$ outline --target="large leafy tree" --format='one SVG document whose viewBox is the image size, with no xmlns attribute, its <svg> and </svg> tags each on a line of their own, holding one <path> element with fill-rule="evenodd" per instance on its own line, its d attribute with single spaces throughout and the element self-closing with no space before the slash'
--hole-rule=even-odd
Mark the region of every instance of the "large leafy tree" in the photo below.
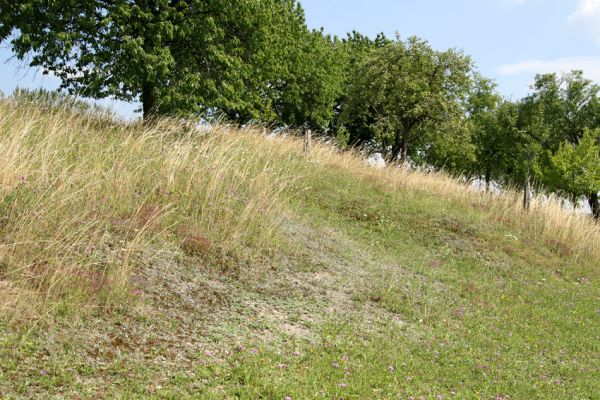
<svg viewBox="0 0 600 400">
<path fill-rule="evenodd" d="M 495 116 L 501 100 L 495 89 L 495 84 L 491 81 L 474 72 L 473 77 L 473 84 L 466 102 L 466 112 L 447 119 L 444 123 L 437 124 L 425 134 L 425 143 L 418 149 L 427 164 L 455 173 L 478 177 L 485 176 L 487 183 L 491 182 L 492 168 L 500 146 L 502 132 L 496 132 L 497 123 Z"/>
<path fill-rule="evenodd" d="M 469 100 L 469 118 L 472 124 L 472 141 L 475 148 L 475 159 L 472 172 L 477 176 L 483 179 L 488 189 L 493 181 L 500 183 L 503 179 L 508 164 L 514 150 L 512 141 L 515 136 L 515 132 L 517 128 L 518 110 L 517 104 L 512 102 L 503 100 L 495 91 L 495 84 L 489 80 L 479 77 L 476 83 L 476 87 Z"/>
<path fill-rule="evenodd" d="M 541 110 L 542 117 L 547 133 L 541 143 L 544 152 L 539 156 L 540 166 L 543 172 L 542 181 L 552 189 L 563 194 L 573 195 L 572 178 L 556 179 L 557 171 L 567 171 L 564 167 L 566 160 L 575 160 L 569 157 L 569 145 L 580 150 L 589 150 L 589 146 L 578 147 L 580 142 L 584 138 L 586 130 L 600 128 L 600 100 L 598 95 L 600 88 L 590 80 L 585 78 L 581 71 L 573 71 L 563 75 L 552 74 L 538 75 L 533 86 L 534 92 L 523 100 L 523 119 L 531 118 L 532 110 Z M 600 209 L 598 202 L 598 187 L 590 185 L 590 192 L 585 194 L 594 210 Z M 593 174 L 590 169 L 573 166 L 569 171 L 580 171 L 582 175 Z M 583 181 L 594 181 L 593 177 L 581 176 Z M 560 160 L 564 161 L 560 169 L 556 163 Z M 552 158 L 551 154 L 559 154 L 559 158 Z"/>
<path fill-rule="evenodd" d="M 331 125 L 335 110 L 335 102 L 343 90 L 343 85 L 345 58 L 341 48 L 341 43 L 337 38 L 324 35 L 321 30 L 309 31 L 303 23 L 297 25 L 292 31 L 288 25 L 288 32 L 290 43 L 283 43 L 281 47 L 285 49 L 285 55 L 281 60 L 282 69 L 281 74 L 274 79 L 271 86 L 273 93 L 273 108 L 279 122 L 292 126 L 309 128 L 322 131 L 327 131 Z"/>
<path fill-rule="evenodd" d="M 112 97 L 123 100 L 141 100 L 145 118 L 159 112 L 207 112 L 213 110 L 235 110 L 241 115 L 260 115 L 269 105 L 263 90 L 265 75 L 272 72 L 265 67 L 258 74 L 254 68 L 258 65 L 266 66 L 274 61 L 269 51 L 274 27 L 280 22 L 282 13 L 293 14 L 295 2 L 291 0 L 34 0 L 17 1 L 0 0 L 0 41 L 9 40 L 13 50 L 19 58 L 28 60 L 29 64 L 61 79 L 63 88 L 78 94 L 97 98 Z"/>
<path fill-rule="evenodd" d="M 552 74 L 541 74 L 536 76 L 533 86 L 533 93 L 525 98 L 526 102 L 535 103 L 544 109 L 544 120 L 551 132 L 549 145 L 554 152 L 565 140 L 571 143 L 578 143 L 586 128 L 593 128 L 600 125 L 600 115 L 598 114 L 600 103 L 598 96 L 599 87 L 590 80 L 585 78 L 582 71 L 575 70 L 562 75 Z"/>
<path fill-rule="evenodd" d="M 342 45 L 339 49 L 338 61 L 342 59 L 344 68 L 342 76 L 343 80 L 343 89 L 335 102 L 332 132 L 336 137 L 338 143 L 344 147 L 348 145 L 355 146 L 360 146 L 372 140 L 376 136 L 372 127 L 376 120 L 376 116 L 364 102 L 362 109 L 356 101 L 353 89 L 360 76 L 362 66 L 373 50 L 381 48 L 392 42 L 382 32 L 373 39 L 354 30 L 342 40 Z"/>
<path fill-rule="evenodd" d="M 375 119 L 369 125 L 376 139 L 384 149 L 391 148 L 388 154 L 391 159 L 399 158 L 403 162 L 407 160 L 410 144 L 434 126 L 445 122 L 465 112 L 465 101 L 472 85 L 473 66 L 470 58 L 455 50 L 435 51 L 426 41 L 413 37 L 405 41 L 399 39 L 380 48 L 374 49 L 358 69 L 350 91 L 348 108 L 344 111 L 350 120 L 353 115 L 363 116 L 366 109 L 369 115 L 374 115 Z"/>
<path fill-rule="evenodd" d="M 560 145 L 559 150 L 555 153 L 550 155 L 551 171 L 550 177 L 554 187 L 560 191 L 560 193 L 566 196 L 575 202 L 583 196 L 587 196 L 591 193 L 598 193 L 600 189 L 600 131 L 585 129 L 582 137 L 576 145 L 566 141 Z M 598 205 L 596 196 L 596 201 L 590 198 L 590 203 L 593 213 L 596 218 L 600 218 L 600 208 Z"/>
</svg>

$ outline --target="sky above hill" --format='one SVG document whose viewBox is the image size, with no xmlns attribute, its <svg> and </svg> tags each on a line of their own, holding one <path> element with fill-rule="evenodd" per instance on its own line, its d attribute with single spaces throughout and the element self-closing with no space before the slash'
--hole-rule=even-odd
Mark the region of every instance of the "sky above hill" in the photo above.
<svg viewBox="0 0 600 400">
<path fill-rule="evenodd" d="M 327 33 L 342 36 L 353 30 L 372 36 L 382 31 L 391 38 L 397 32 L 404 38 L 414 35 L 427 39 L 437 49 L 458 48 L 472 56 L 483 75 L 495 79 L 499 90 L 504 96 L 517 99 L 527 94 L 528 87 L 536 73 L 568 71 L 572 69 L 582 69 L 590 79 L 600 83 L 600 0 L 419 0 L 302 0 L 302 4 L 305 10 L 309 27 L 316 28 L 323 27 Z M 5 62 L 12 56 L 4 43 L 0 48 L 0 90 L 9 94 L 16 86 L 56 88 L 57 84 L 55 78 L 44 77 L 29 68 L 21 68 L 18 61 Z M 113 103 L 120 115 L 131 116 L 137 105 Z"/>
</svg>

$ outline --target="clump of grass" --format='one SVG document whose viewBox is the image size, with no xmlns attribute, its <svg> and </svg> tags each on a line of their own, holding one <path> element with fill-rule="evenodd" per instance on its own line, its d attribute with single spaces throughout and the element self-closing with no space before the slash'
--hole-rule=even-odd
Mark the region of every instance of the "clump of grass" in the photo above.
<svg viewBox="0 0 600 400">
<path fill-rule="evenodd" d="M 39 103 L 8 100 L 0 101 L 0 282 L 22 290 L 35 292 L 46 306 L 68 303 L 108 308 L 122 301 L 128 290 L 128 278 L 139 265 L 138 256 L 166 247 L 178 249 L 189 256 L 209 262 L 222 257 L 250 257 L 271 247 L 281 213 L 282 193 L 293 179 L 287 165 L 273 162 L 274 150 L 265 145 L 260 131 L 249 129 L 238 135 L 225 125 L 207 130 L 185 128 L 179 121 L 163 120 L 149 127 L 116 122 L 104 115 L 89 113 L 81 115 L 78 110 L 67 106 L 40 107 Z"/>
</svg>

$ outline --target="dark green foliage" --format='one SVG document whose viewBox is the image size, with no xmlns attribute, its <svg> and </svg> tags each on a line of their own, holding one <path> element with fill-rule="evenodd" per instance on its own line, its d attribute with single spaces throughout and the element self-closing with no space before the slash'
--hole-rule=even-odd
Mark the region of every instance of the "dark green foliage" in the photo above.
<svg viewBox="0 0 600 400">
<path fill-rule="evenodd" d="M 288 50 L 286 57 L 284 74 L 274 82 L 275 95 L 273 105 L 279 121 L 292 126 L 303 126 L 323 131 L 327 130 L 333 118 L 335 109 L 335 101 L 340 95 L 343 89 L 344 57 L 341 48 L 341 43 L 338 39 L 326 36 L 320 31 L 307 31 L 304 25 L 297 27 L 299 31 L 290 38 L 297 44 L 285 46 Z"/>
<path fill-rule="evenodd" d="M 145 116 L 155 113 L 203 113 L 222 109 L 246 118 L 263 115 L 268 104 L 261 90 L 265 87 L 270 65 L 276 61 L 269 49 L 274 29 L 294 11 L 295 1 L 273 0 L 233 0 L 225 2 L 218 0 L 118 0 L 107 2 L 100 0 L 68 0 L 64 1 L 30 0 L 23 2 L 8 2 L 3 0 L 0 17 L 0 42 L 8 38 L 14 51 L 21 60 L 30 55 L 29 64 L 62 79 L 62 87 L 80 95 L 98 98 L 111 97 L 127 101 L 141 99 Z M 255 70 L 257 65 L 265 66 L 257 74 Z"/>
<path fill-rule="evenodd" d="M 597 193 L 600 188 L 600 132 L 597 130 L 593 131 L 586 129 L 582 137 L 576 145 L 567 141 L 560 145 L 559 149 L 554 154 L 550 154 L 550 172 L 548 176 L 551 186 L 568 198 L 574 201 L 591 193 Z"/>
<path fill-rule="evenodd" d="M 380 144 L 390 159 L 406 161 L 408 156 L 409 144 L 419 139 L 428 131 L 464 114 L 464 104 L 472 83 L 472 64 L 470 58 L 455 50 L 439 51 L 433 49 L 426 41 L 413 37 L 406 41 L 396 40 L 378 48 L 373 49 L 357 67 L 349 89 L 349 100 L 344 114 L 350 125 L 361 125 L 369 130 L 375 140 Z"/>
<path fill-rule="evenodd" d="M 376 117 L 375 113 L 367 107 L 359 110 L 355 106 L 355 94 L 352 89 L 359 73 L 359 68 L 366 60 L 372 51 L 386 46 L 392 42 L 382 33 L 378 34 L 374 40 L 353 30 L 343 41 L 341 60 L 345 61 L 344 80 L 344 90 L 336 101 L 335 116 L 333 127 L 337 141 L 343 145 L 359 146 L 368 143 L 374 139 L 375 135 L 374 131 L 371 127 L 375 123 Z"/>
</svg>

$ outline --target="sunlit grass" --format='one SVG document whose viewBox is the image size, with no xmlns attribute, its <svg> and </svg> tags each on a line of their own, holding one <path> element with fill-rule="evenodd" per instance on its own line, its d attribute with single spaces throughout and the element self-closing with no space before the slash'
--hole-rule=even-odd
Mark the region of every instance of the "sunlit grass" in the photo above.
<svg viewBox="0 0 600 400">
<path fill-rule="evenodd" d="M 600 227 L 589 217 L 563 209 L 558 199 L 535 199 L 531 212 L 521 210 L 521 194 L 510 190 L 500 195 L 485 194 L 444 173 L 412 171 L 392 166 L 384 169 L 368 168 L 358 152 L 342 152 L 324 141 L 317 141 L 309 155 L 305 154 L 303 140 L 292 132 L 272 137 L 262 127 L 191 126 L 189 122 L 164 119 L 148 125 L 120 122 L 105 114 L 79 110 L 67 105 L 9 99 L 0 101 L 0 389 L 0 397 L 254 399 L 357 398 L 462 398 L 594 398 L 599 389 L 598 281 L 600 274 Z"/>
</svg>

